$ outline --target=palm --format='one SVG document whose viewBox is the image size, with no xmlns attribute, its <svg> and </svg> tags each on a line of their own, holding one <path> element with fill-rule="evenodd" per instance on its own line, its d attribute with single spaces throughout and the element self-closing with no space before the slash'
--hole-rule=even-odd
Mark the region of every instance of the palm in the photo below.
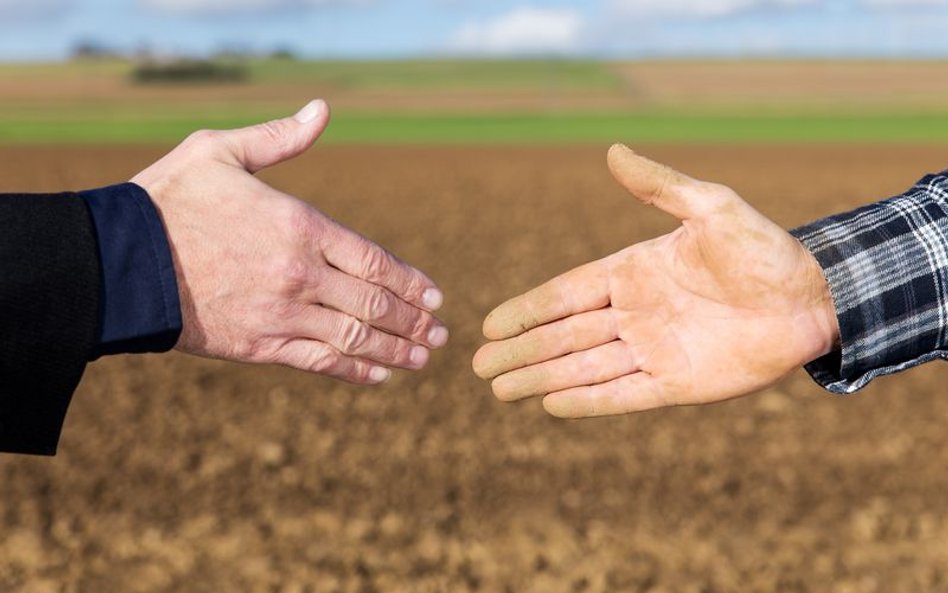
<svg viewBox="0 0 948 593">
<path fill-rule="evenodd" d="M 610 269 L 610 301 L 619 329 L 619 337 L 640 362 L 641 370 L 666 382 L 663 391 L 674 404 L 710 402 L 762 387 L 807 361 L 799 354 L 807 348 L 800 341 L 810 335 L 800 331 L 802 324 L 811 323 L 808 317 L 813 304 L 808 293 L 807 254 L 787 233 L 773 225 L 771 231 L 735 244 L 712 223 L 681 228 L 653 242 L 632 247 L 607 260 Z"/>
<path fill-rule="evenodd" d="M 832 307 L 818 265 L 798 242 L 722 186 L 694 182 L 637 156 L 631 163 L 648 167 L 643 171 L 616 171 L 616 153 L 609 154 L 615 175 L 638 196 L 684 218 L 681 228 L 665 236 L 631 247 L 599 261 L 583 266 L 497 308 L 485 323 L 485 334 L 500 341 L 486 345 L 475 358 L 475 368 L 481 376 L 494 377 L 494 392 L 505 401 L 544 394 L 547 410 L 564 417 L 620 413 L 668 405 L 707 403 L 733 397 L 765 386 L 828 349 Z"/>
</svg>

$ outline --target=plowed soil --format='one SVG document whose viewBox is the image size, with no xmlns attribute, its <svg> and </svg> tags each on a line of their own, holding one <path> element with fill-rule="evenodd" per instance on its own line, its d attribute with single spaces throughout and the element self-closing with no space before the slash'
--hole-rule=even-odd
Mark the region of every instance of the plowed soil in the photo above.
<svg viewBox="0 0 948 593">
<path fill-rule="evenodd" d="M 0 591 L 14 593 L 263 592 L 267 593 L 484 592 L 907 592 L 948 591 L 948 368 L 935 364 L 879 381 L 855 397 L 826 395 L 801 372 L 762 394 L 711 407 L 672 409 L 619 418 L 568 422 L 547 417 L 537 403 L 499 404 L 469 369 L 482 318 L 495 304 L 569 268 L 673 228 L 673 220 L 634 203 L 612 184 L 604 164 L 605 148 L 406 149 L 322 148 L 263 177 L 316 205 L 429 272 L 449 295 L 442 315 L 453 329 L 453 341 L 421 374 L 400 374 L 386 387 L 362 390 L 290 370 L 233 365 L 172 354 L 108 359 L 91 365 L 73 403 L 58 458 L 0 457 Z M 704 147 L 638 147 L 693 175 L 728 183 L 764 212 L 787 227 L 903 191 L 924 173 L 948 167 L 945 147 Z M 123 181 L 163 153 L 159 148 L 0 149 L 0 186 L 7 192 L 76 189 Z"/>
</svg>

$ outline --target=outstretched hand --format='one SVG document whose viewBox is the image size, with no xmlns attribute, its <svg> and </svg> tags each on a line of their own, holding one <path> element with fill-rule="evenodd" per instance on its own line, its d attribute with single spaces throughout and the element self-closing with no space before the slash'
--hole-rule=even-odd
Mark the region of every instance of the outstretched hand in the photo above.
<svg viewBox="0 0 948 593">
<path fill-rule="evenodd" d="M 442 294 L 427 276 L 306 204 L 259 181 L 252 174 L 305 153 L 330 121 L 327 104 L 315 100 L 293 117 L 238 130 L 198 132 L 132 180 L 147 191 L 160 211 L 172 250 L 181 299 L 184 327 L 176 349 L 199 356 L 257 363 L 277 363 L 361 384 L 381 383 L 390 377 L 390 368 L 419 369 L 427 363 L 430 349 L 445 345 L 449 331 L 431 314 L 442 304 Z"/>
<path fill-rule="evenodd" d="M 608 164 L 617 181 L 638 199 L 680 219 L 682 225 L 667 235 L 635 245 L 598 261 L 581 266 L 499 306 L 485 319 L 483 331 L 491 342 L 477 351 L 473 368 L 482 378 L 491 379 L 495 395 L 506 402 L 542 395 L 545 410 L 559 417 L 585 417 L 627 413 L 666 406 L 709 403 L 736 397 L 768 386 L 798 367 L 832 351 L 838 338 L 838 325 L 829 290 L 818 262 L 796 239 L 748 205 L 731 188 L 695 180 L 616 145 L 609 151 Z"/>
</svg>

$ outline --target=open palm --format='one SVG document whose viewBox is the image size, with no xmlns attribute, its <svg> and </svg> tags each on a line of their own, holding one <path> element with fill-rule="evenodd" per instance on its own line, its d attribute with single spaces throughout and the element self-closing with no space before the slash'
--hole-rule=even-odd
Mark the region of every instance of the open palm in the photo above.
<svg viewBox="0 0 948 593">
<path fill-rule="evenodd" d="M 748 205 L 728 187 L 697 181 L 633 153 L 621 145 L 609 152 L 609 166 L 618 181 L 639 199 L 677 217 L 683 224 L 673 232 L 573 270 L 496 308 L 484 323 L 484 334 L 492 340 L 475 355 L 474 367 L 479 376 L 493 379 L 494 393 L 506 402 L 543 394 L 545 408 L 556 416 L 579 417 L 626 413 L 670 405 L 709 403 L 749 393 L 772 383 L 799 366 L 832 350 L 838 330 L 832 302 L 819 264 L 796 239 Z"/>
</svg>

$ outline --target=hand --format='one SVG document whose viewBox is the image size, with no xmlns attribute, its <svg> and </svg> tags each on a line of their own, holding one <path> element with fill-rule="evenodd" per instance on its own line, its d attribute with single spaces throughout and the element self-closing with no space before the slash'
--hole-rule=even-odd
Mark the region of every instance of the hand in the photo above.
<svg viewBox="0 0 948 593">
<path fill-rule="evenodd" d="M 428 277 L 306 204 L 259 181 L 251 174 L 304 153 L 328 125 L 329 111 L 325 102 L 315 100 L 293 117 L 239 130 L 198 132 L 132 180 L 147 191 L 161 213 L 173 253 L 185 325 L 176 349 L 199 356 L 257 363 L 277 363 L 361 384 L 381 383 L 391 377 L 390 367 L 418 369 L 427 364 L 430 349 L 445 345 L 449 332 L 431 313 L 442 304 L 442 294 Z"/>
<path fill-rule="evenodd" d="M 838 338 L 837 320 L 826 282 L 817 261 L 796 239 L 749 206 L 730 188 L 692 179 L 642 157 L 621 145 L 609 151 L 609 166 L 616 179 L 634 196 L 680 219 L 681 226 L 668 235 L 629 247 L 604 259 L 584 265 L 498 307 L 485 319 L 484 334 L 492 340 L 475 355 L 474 368 L 479 376 L 493 379 L 493 392 L 505 402 L 545 394 L 544 406 L 549 413 L 563 417 L 584 417 L 627 413 L 666 406 L 710 403 L 746 394 L 767 386 L 803 364 L 831 351 Z"/>
</svg>

